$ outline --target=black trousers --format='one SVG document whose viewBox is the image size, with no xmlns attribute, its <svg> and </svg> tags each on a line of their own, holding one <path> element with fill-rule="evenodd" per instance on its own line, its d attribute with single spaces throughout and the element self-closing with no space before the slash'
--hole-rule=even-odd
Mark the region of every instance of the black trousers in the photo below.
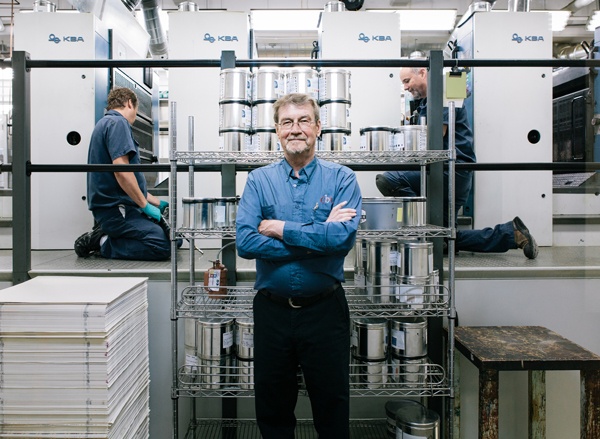
<svg viewBox="0 0 600 439">
<path fill-rule="evenodd" d="M 253 305 L 254 317 L 254 355 L 255 401 L 257 421 L 263 439 L 293 439 L 296 422 L 294 411 L 298 396 L 298 364 L 301 367 L 311 403 L 315 428 L 321 439 L 345 439 L 349 437 L 349 381 L 350 325 L 349 310 L 344 291 L 341 286 L 331 296 L 307 307 L 295 309 L 274 302 L 260 293 L 255 296 Z"/>
</svg>

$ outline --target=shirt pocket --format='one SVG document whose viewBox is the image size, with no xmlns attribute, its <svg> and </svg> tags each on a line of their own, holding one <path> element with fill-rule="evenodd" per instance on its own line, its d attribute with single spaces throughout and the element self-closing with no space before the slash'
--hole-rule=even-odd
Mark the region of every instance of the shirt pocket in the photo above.
<svg viewBox="0 0 600 439">
<path fill-rule="evenodd" d="M 311 218 L 312 222 L 318 223 L 322 223 L 327 221 L 328 218 L 331 211 L 331 209 L 322 208 L 318 208 L 312 211 L 312 213 Z"/>
</svg>

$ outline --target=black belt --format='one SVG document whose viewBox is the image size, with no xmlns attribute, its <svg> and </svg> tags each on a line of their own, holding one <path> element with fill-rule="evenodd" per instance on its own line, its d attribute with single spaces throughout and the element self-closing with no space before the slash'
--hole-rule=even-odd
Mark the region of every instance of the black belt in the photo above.
<svg viewBox="0 0 600 439">
<path fill-rule="evenodd" d="M 258 292 L 266 297 L 270 300 L 281 305 L 297 309 L 309 306 L 319 301 L 327 298 L 331 296 L 341 287 L 341 283 L 336 283 L 318 294 L 307 297 L 285 297 L 271 293 L 271 292 L 265 289 L 260 289 Z"/>
</svg>

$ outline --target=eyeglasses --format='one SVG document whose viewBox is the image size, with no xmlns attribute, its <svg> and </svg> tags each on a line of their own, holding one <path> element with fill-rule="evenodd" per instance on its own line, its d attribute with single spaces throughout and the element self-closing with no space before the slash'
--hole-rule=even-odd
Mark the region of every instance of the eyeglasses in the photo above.
<svg viewBox="0 0 600 439">
<path fill-rule="evenodd" d="M 297 124 L 300 129 L 303 130 L 307 129 L 312 126 L 315 122 L 311 120 L 305 119 L 301 119 L 297 121 L 288 120 L 284 120 L 283 122 L 277 124 L 282 130 L 287 131 L 291 131 L 294 125 Z"/>
</svg>

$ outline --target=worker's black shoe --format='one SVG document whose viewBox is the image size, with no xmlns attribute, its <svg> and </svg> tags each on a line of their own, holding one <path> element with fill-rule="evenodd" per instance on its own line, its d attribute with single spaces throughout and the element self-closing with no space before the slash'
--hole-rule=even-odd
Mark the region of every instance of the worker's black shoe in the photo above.
<svg viewBox="0 0 600 439">
<path fill-rule="evenodd" d="M 83 234 L 78 238 L 76 240 L 74 244 L 74 249 L 76 253 L 79 257 L 88 257 L 99 253 L 100 249 L 100 241 L 103 234 L 102 230 L 99 226 L 95 226 L 91 231 Z"/>
<path fill-rule="evenodd" d="M 515 241 L 518 247 L 522 249 L 525 256 L 530 259 L 535 259 L 538 254 L 538 248 L 537 244 L 535 240 L 521 219 L 518 216 L 513 219 L 513 223 L 514 231 Z"/>
</svg>

